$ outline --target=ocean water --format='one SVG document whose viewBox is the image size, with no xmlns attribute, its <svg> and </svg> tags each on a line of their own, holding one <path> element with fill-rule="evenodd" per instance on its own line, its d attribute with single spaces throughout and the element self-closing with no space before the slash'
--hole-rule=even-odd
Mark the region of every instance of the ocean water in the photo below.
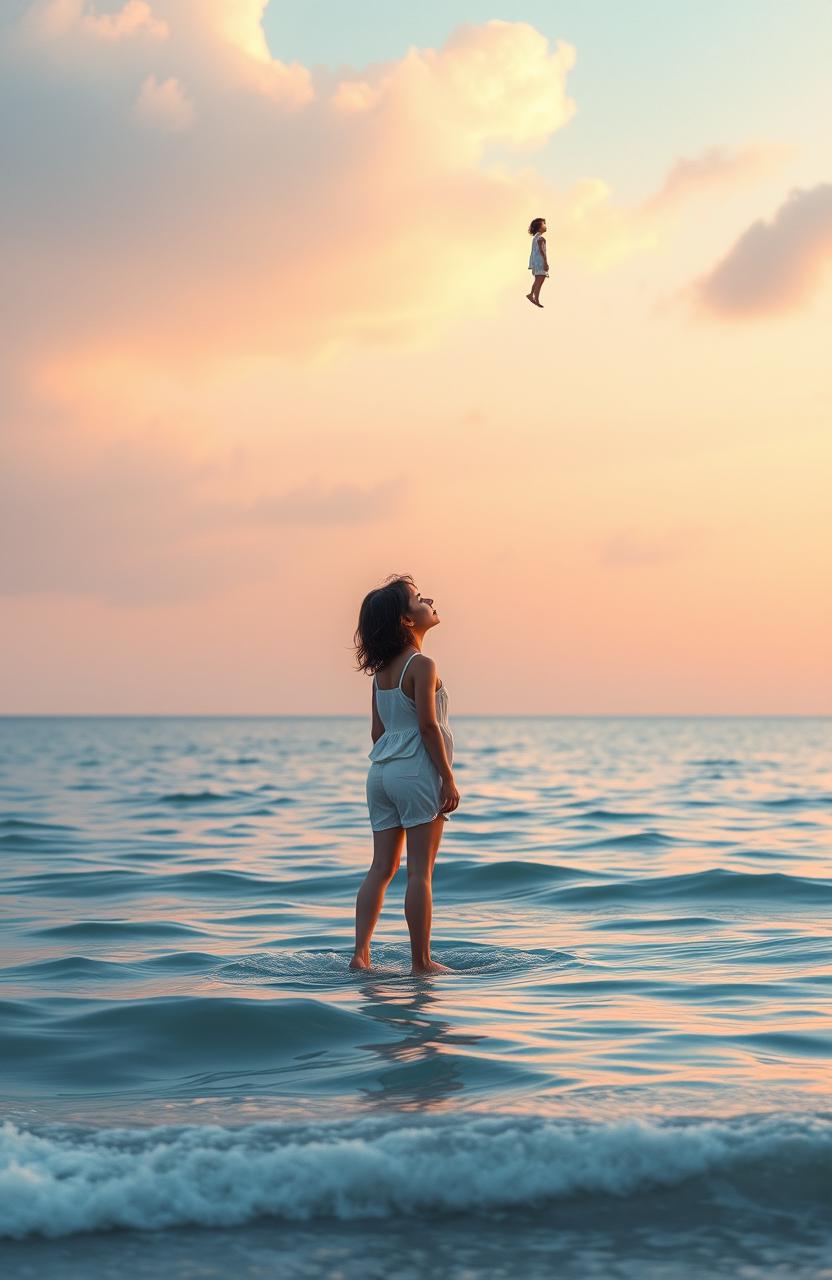
<svg viewBox="0 0 832 1280">
<path fill-rule="evenodd" d="M 403 902 L 405 863 L 388 891 L 367 974 L 350 971 L 355 896 L 372 850 L 364 796 L 369 723 L 348 718 L 57 718 L 0 720 L 0 966 L 0 1267 L 6 1277 L 251 1277 L 498 1276 L 832 1276 L 832 937 L 832 721 L 828 719 L 454 718 L 460 803 L 446 828 L 434 875 L 433 953 L 453 974 L 411 979 Z"/>
</svg>

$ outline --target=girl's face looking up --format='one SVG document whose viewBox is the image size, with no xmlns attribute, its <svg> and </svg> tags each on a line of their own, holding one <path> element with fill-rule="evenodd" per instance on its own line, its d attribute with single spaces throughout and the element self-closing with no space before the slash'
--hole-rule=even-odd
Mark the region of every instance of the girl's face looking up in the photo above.
<svg viewBox="0 0 832 1280">
<path fill-rule="evenodd" d="M 407 616 L 412 622 L 415 630 L 423 632 L 438 624 L 440 620 L 432 598 L 422 595 L 416 588 L 410 586 L 410 601 Z"/>
</svg>

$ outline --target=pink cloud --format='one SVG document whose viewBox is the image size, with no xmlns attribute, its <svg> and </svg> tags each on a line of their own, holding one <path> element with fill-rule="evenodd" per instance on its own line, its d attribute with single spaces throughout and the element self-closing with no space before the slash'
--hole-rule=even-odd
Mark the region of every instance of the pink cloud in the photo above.
<svg viewBox="0 0 832 1280">
<path fill-rule="evenodd" d="M 659 189 L 641 207 L 642 216 L 662 216 L 689 202 L 693 198 L 735 186 L 744 185 L 777 169 L 794 154 L 794 148 L 783 144 L 762 142 L 735 148 L 713 146 L 694 157 L 682 157 L 673 164 Z"/>
<path fill-rule="evenodd" d="M 795 310 L 809 301 L 819 289 L 832 257 L 832 183 L 822 183 L 813 188 L 793 190 L 770 221 L 758 220 L 742 234 L 719 263 L 691 286 L 689 291 L 700 312 L 728 318 L 761 316 Z"/>
</svg>

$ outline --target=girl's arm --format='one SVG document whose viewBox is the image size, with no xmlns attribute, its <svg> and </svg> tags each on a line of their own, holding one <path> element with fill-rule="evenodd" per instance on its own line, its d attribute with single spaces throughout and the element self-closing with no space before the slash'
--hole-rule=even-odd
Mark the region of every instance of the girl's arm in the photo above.
<svg viewBox="0 0 832 1280">
<path fill-rule="evenodd" d="M 377 708 L 376 697 L 376 685 L 373 681 L 372 690 L 372 723 L 371 732 L 372 742 L 374 743 L 382 736 L 385 731 L 383 723 L 380 718 Z"/>
<path fill-rule="evenodd" d="M 412 663 L 414 678 L 414 697 L 421 735 L 433 763 L 443 780 L 453 780 L 452 769 L 448 759 L 443 736 L 436 718 L 435 699 L 437 676 L 435 661 L 423 654 Z"/>
<path fill-rule="evenodd" d="M 546 242 L 545 238 L 541 235 L 538 240 L 538 242 L 542 255 L 544 264 L 548 272 L 549 267 L 547 257 Z"/>
</svg>

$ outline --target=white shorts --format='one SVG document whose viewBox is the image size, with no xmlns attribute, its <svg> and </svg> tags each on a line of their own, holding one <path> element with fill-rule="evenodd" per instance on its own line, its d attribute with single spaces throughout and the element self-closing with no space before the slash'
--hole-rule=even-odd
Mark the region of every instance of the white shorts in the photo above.
<svg viewBox="0 0 832 1280">
<path fill-rule="evenodd" d="M 438 816 L 441 799 L 441 779 L 425 747 L 421 746 L 412 756 L 372 763 L 367 774 L 366 793 L 372 831 L 381 831 L 396 827 L 406 828 L 430 821 Z M 448 814 L 442 814 L 443 819 L 448 820 Z"/>
</svg>

